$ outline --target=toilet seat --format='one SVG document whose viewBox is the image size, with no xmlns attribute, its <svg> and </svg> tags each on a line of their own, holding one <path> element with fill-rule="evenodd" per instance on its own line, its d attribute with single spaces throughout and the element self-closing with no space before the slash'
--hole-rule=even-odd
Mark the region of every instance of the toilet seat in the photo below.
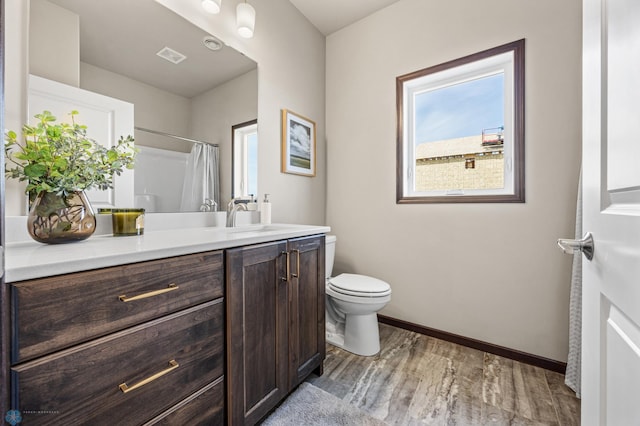
<svg viewBox="0 0 640 426">
<path fill-rule="evenodd" d="M 338 293 L 350 296 L 372 298 L 389 296 L 391 292 L 390 284 L 375 278 L 363 275 L 343 273 L 337 276 L 338 277 L 329 278 L 328 283 L 329 288 Z"/>
</svg>

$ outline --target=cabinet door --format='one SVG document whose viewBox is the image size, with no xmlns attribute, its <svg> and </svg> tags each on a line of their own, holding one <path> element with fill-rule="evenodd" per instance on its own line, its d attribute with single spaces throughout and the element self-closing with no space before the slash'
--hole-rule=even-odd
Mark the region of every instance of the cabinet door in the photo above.
<svg viewBox="0 0 640 426">
<path fill-rule="evenodd" d="M 231 424 L 255 424 L 287 394 L 288 357 L 287 352 L 287 296 L 286 241 L 227 250 L 227 325 L 228 419 Z"/>
<path fill-rule="evenodd" d="M 290 361 L 289 380 L 290 389 L 292 389 L 304 380 L 313 370 L 318 369 L 318 373 L 322 375 L 322 366 L 325 355 L 325 236 L 315 236 L 289 240 L 288 246 L 290 254 L 291 274 L 289 285 L 289 357 Z"/>
</svg>

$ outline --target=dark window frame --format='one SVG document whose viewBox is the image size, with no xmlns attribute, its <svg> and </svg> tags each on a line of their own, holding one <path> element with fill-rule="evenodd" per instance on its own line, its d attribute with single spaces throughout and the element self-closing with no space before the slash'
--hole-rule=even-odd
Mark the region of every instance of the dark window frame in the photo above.
<svg viewBox="0 0 640 426">
<path fill-rule="evenodd" d="M 396 181 L 396 204 L 447 203 L 525 203 L 525 153 L 524 149 L 525 133 L 525 39 L 510 43 L 400 76 L 396 78 L 397 142 Z M 405 83 L 424 76 L 468 64 L 508 52 L 513 52 L 513 163 L 513 192 L 506 194 L 486 194 L 431 196 L 408 196 L 404 194 L 405 180 L 408 165 L 404 163 L 405 154 L 404 131 L 404 87 Z"/>
</svg>

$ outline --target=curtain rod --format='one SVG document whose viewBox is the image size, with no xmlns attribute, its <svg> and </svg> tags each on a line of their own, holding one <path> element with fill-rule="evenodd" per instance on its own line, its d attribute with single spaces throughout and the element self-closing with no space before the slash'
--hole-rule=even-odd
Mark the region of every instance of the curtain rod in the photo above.
<svg viewBox="0 0 640 426">
<path fill-rule="evenodd" d="M 146 132 L 159 135 L 173 138 L 193 143 L 197 143 L 211 145 L 216 147 L 220 146 L 218 144 L 192 139 L 187 138 L 163 132 L 148 129 L 137 126 L 133 129 Z"/>
</svg>

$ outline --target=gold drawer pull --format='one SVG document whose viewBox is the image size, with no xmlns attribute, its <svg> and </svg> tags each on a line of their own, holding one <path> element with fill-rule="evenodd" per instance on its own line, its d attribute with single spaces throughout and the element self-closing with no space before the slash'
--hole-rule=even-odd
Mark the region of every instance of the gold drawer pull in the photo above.
<svg viewBox="0 0 640 426">
<path fill-rule="evenodd" d="M 126 295 L 120 295 L 118 299 L 124 302 L 129 302 L 146 298 L 151 297 L 162 294 L 179 289 L 179 287 L 174 283 L 170 283 L 167 288 L 146 293 L 131 297 L 127 297 Z"/>
<path fill-rule="evenodd" d="M 169 363 L 170 367 L 147 378 L 141 381 L 130 387 L 126 383 L 126 382 L 119 385 L 120 390 L 124 393 L 127 393 L 143 386 L 153 381 L 166 374 L 179 367 L 179 364 L 174 360 L 170 360 Z"/>
</svg>

